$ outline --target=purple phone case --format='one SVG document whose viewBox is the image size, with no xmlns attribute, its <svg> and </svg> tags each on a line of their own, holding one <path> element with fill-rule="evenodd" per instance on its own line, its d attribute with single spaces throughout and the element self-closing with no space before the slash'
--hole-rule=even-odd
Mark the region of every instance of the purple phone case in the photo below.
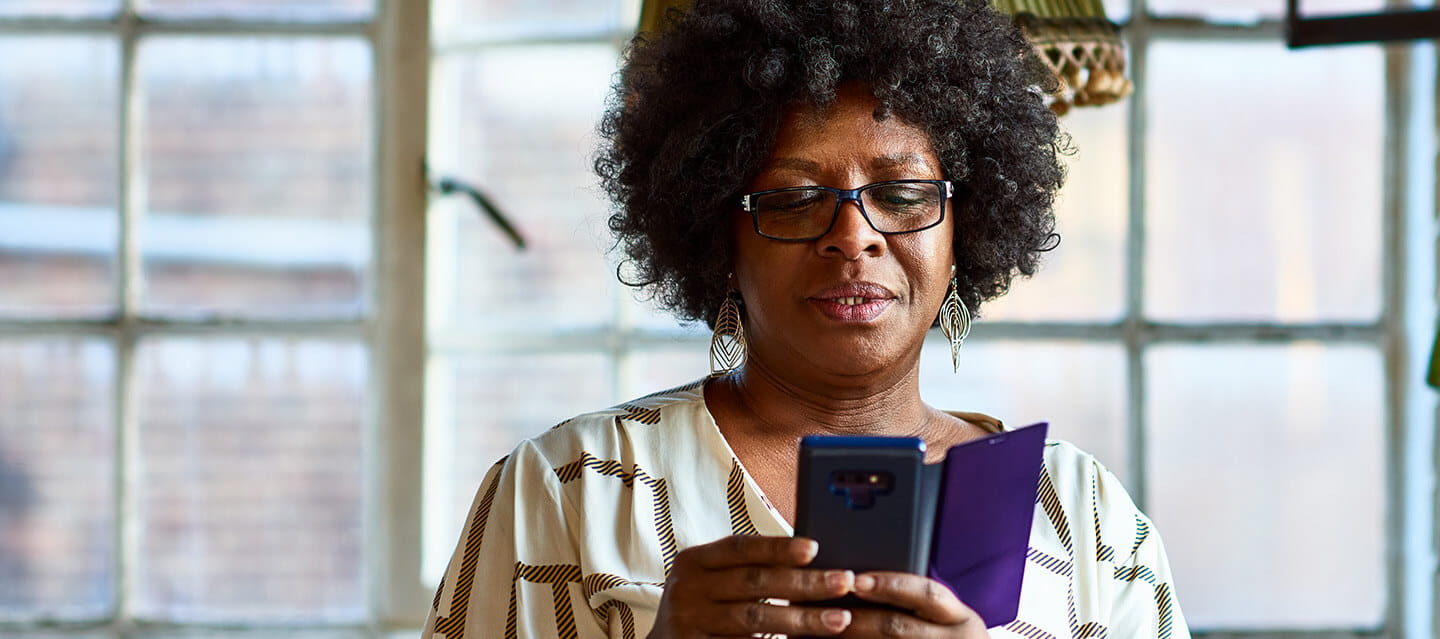
<svg viewBox="0 0 1440 639">
<path fill-rule="evenodd" d="M 1040 474 L 1043 469 L 1043 453 L 1048 424 L 1043 422 L 952 447 L 947 453 L 940 486 L 928 576 L 949 586 L 959 599 L 976 611 L 990 628 L 1016 619 Z"/>
</svg>

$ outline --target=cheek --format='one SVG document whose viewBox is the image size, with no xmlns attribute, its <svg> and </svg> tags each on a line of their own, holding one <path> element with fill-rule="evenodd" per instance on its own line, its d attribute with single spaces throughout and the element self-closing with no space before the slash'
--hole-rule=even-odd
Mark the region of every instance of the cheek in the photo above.
<svg viewBox="0 0 1440 639">
<path fill-rule="evenodd" d="M 955 263 L 951 231 L 946 227 L 935 228 L 932 236 L 928 230 L 921 235 L 907 248 L 911 256 L 912 270 L 927 281 L 940 280 L 948 285 L 952 267 Z"/>
<path fill-rule="evenodd" d="M 763 305 L 762 301 L 773 286 L 774 274 L 778 272 L 787 272 L 788 266 L 774 256 L 775 245 L 754 233 L 750 216 L 740 213 L 732 226 L 733 240 L 732 267 L 733 279 L 731 285 L 737 289 L 750 308 L 754 309 Z"/>
<path fill-rule="evenodd" d="M 951 237 L 948 227 L 944 234 L 936 233 L 937 237 L 925 242 L 923 246 L 918 248 L 920 252 L 917 256 L 916 272 L 923 282 L 922 289 L 927 303 L 939 307 L 948 291 L 954 264 L 954 258 Z"/>
<path fill-rule="evenodd" d="M 948 219 L 945 223 L 935 230 L 943 232 L 937 234 L 932 259 L 940 278 L 947 288 L 957 262 L 955 251 L 953 228 L 953 221 Z"/>
</svg>

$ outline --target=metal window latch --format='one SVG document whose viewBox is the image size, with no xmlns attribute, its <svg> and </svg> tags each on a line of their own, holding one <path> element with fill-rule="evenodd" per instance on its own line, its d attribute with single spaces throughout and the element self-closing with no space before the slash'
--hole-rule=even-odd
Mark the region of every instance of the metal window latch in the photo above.
<svg viewBox="0 0 1440 639">
<path fill-rule="evenodd" d="M 467 195 L 477 208 L 487 216 L 512 242 L 518 250 L 526 249 L 526 241 L 510 221 L 491 200 L 482 193 L 477 187 L 457 178 L 446 176 L 430 176 L 428 180 L 429 186 L 433 191 L 443 196 L 447 196 L 457 193 Z"/>
</svg>

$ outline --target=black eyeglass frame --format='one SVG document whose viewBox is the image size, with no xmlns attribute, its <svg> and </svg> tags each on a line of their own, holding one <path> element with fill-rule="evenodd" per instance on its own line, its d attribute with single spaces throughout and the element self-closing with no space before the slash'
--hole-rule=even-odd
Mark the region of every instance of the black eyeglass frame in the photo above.
<svg viewBox="0 0 1440 639">
<path fill-rule="evenodd" d="M 826 235 L 832 230 L 839 214 L 840 207 L 847 201 L 854 201 L 869 226 L 877 232 L 886 235 L 900 235 L 924 231 L 939 225 L 944 221 L 948 202 L 954 195 L 954 183 L 946 180 L 904 179 L 875 182 L 852 189 L 840 189 L 823 186 L 802 186 L 765 190 L 742 195 L 740 201 L 741 209 L 751 215 L 753 228 L 758 235 L 775 241 L 788 242 L 806 242 L 815 240 Z M 776 237 L 762 232 L 759 227 L 758 211 L 755 206 L 755 198 L 765 195 L 784 192 L 811 191 L 825 191 L 836 195 L 836 203 L 829 223 L 824 230 L 811 237 L 797 238 Z M 940 205 L 940 215 L 934 222 L 920 228 L 898 231 L 885 231 L 878 229 L 870 218 L 860 194 L 875 187 L 889 186 L 898 184 L 930 184 L 942 189 L 943 193 Z"/>
</svg>

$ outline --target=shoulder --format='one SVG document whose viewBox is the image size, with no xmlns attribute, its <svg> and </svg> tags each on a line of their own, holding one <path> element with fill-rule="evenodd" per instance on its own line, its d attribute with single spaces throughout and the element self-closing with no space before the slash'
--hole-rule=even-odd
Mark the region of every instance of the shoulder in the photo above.
<svg viewBox="0 0 1440 639">
<path fill-rule="evenodd" d="M 694 429 L 689 427 L 706 415 L 703 392 L 703 379 L 623 402 L 608 408 L 579 414 L 557 424 L 546 431 L 521 442 L 514 454 L 526 453 L 543 457 L 559 464 L 571 461 L 584 454 L 612 459 L 628 450 L 632 452 L 635 447 L 649 447 L 674 438 Z"/>
<path fill-rule="evenodd" d="M 1103 508 L 1138 513 L 1137 509 L 1118 477 L 1094 456 L 1065 440 L 1047 439 L 1044 450 L 1044 474 L 1041 478 L 1043 491 L 1047 482 L 1060 499 L 1072 505 L 1083 505 L 1093 509 Z"/>
<path fill-rule="evenodd" d="M 993 434 L 1002 432 L 1006 429 L 1001 420 L 985 414 L 976 412 L 950 411 L 943 411 L 947 414 L 964 422 L 978 427 L 988 434 Z"/>
<path fill-rule="evenodd" d="M 1152 522 L 1136 505 L 1118 477 L 1092 455 L 1064 440 L 1047 440 L 1044 458 L 1045 471 L 1040 478 L 1039 502 L 1051 519 L 1064 519 L 1053 523 L 1071 527 L 1079 556 L 1092 556 L 1099 560 L 1121 564 L 1129 562 L 1144 543 L 1154 541 Z"/>
<path fill-rule="evenodd" d="M 1096 481 L 1114 482 L 1118 484 L 1119 480 L 1094 456 L 1068 441 L 1059 439 L 1046 439 L 1044 451 L 1044 465 L 1057 481 L 1084 480 L 1086 484 Z"/>
<path fill-rule="evenodd" d="M 1155 636 L 1190 637 L 1174 595 L 1173 580 L 1163 542 L 1151 520 L 1138 508 L 1117 477 L 1096 458 L 1066 441 L 1048 440 L 1045 449 L 1045 471 L 1041 477 L 1038 516 L 1049 520 L 1050 525 L 1040 529 L 1041 543 L 1059 552 L 1069 552 L 1075 582 L 1103 603 L 1104 610 L 1094 612 L 1096 619 L 1108 618 L 1112 636 Z M 1032 531 L 1032 548 L 1037 537 Z"/>
</svg>

